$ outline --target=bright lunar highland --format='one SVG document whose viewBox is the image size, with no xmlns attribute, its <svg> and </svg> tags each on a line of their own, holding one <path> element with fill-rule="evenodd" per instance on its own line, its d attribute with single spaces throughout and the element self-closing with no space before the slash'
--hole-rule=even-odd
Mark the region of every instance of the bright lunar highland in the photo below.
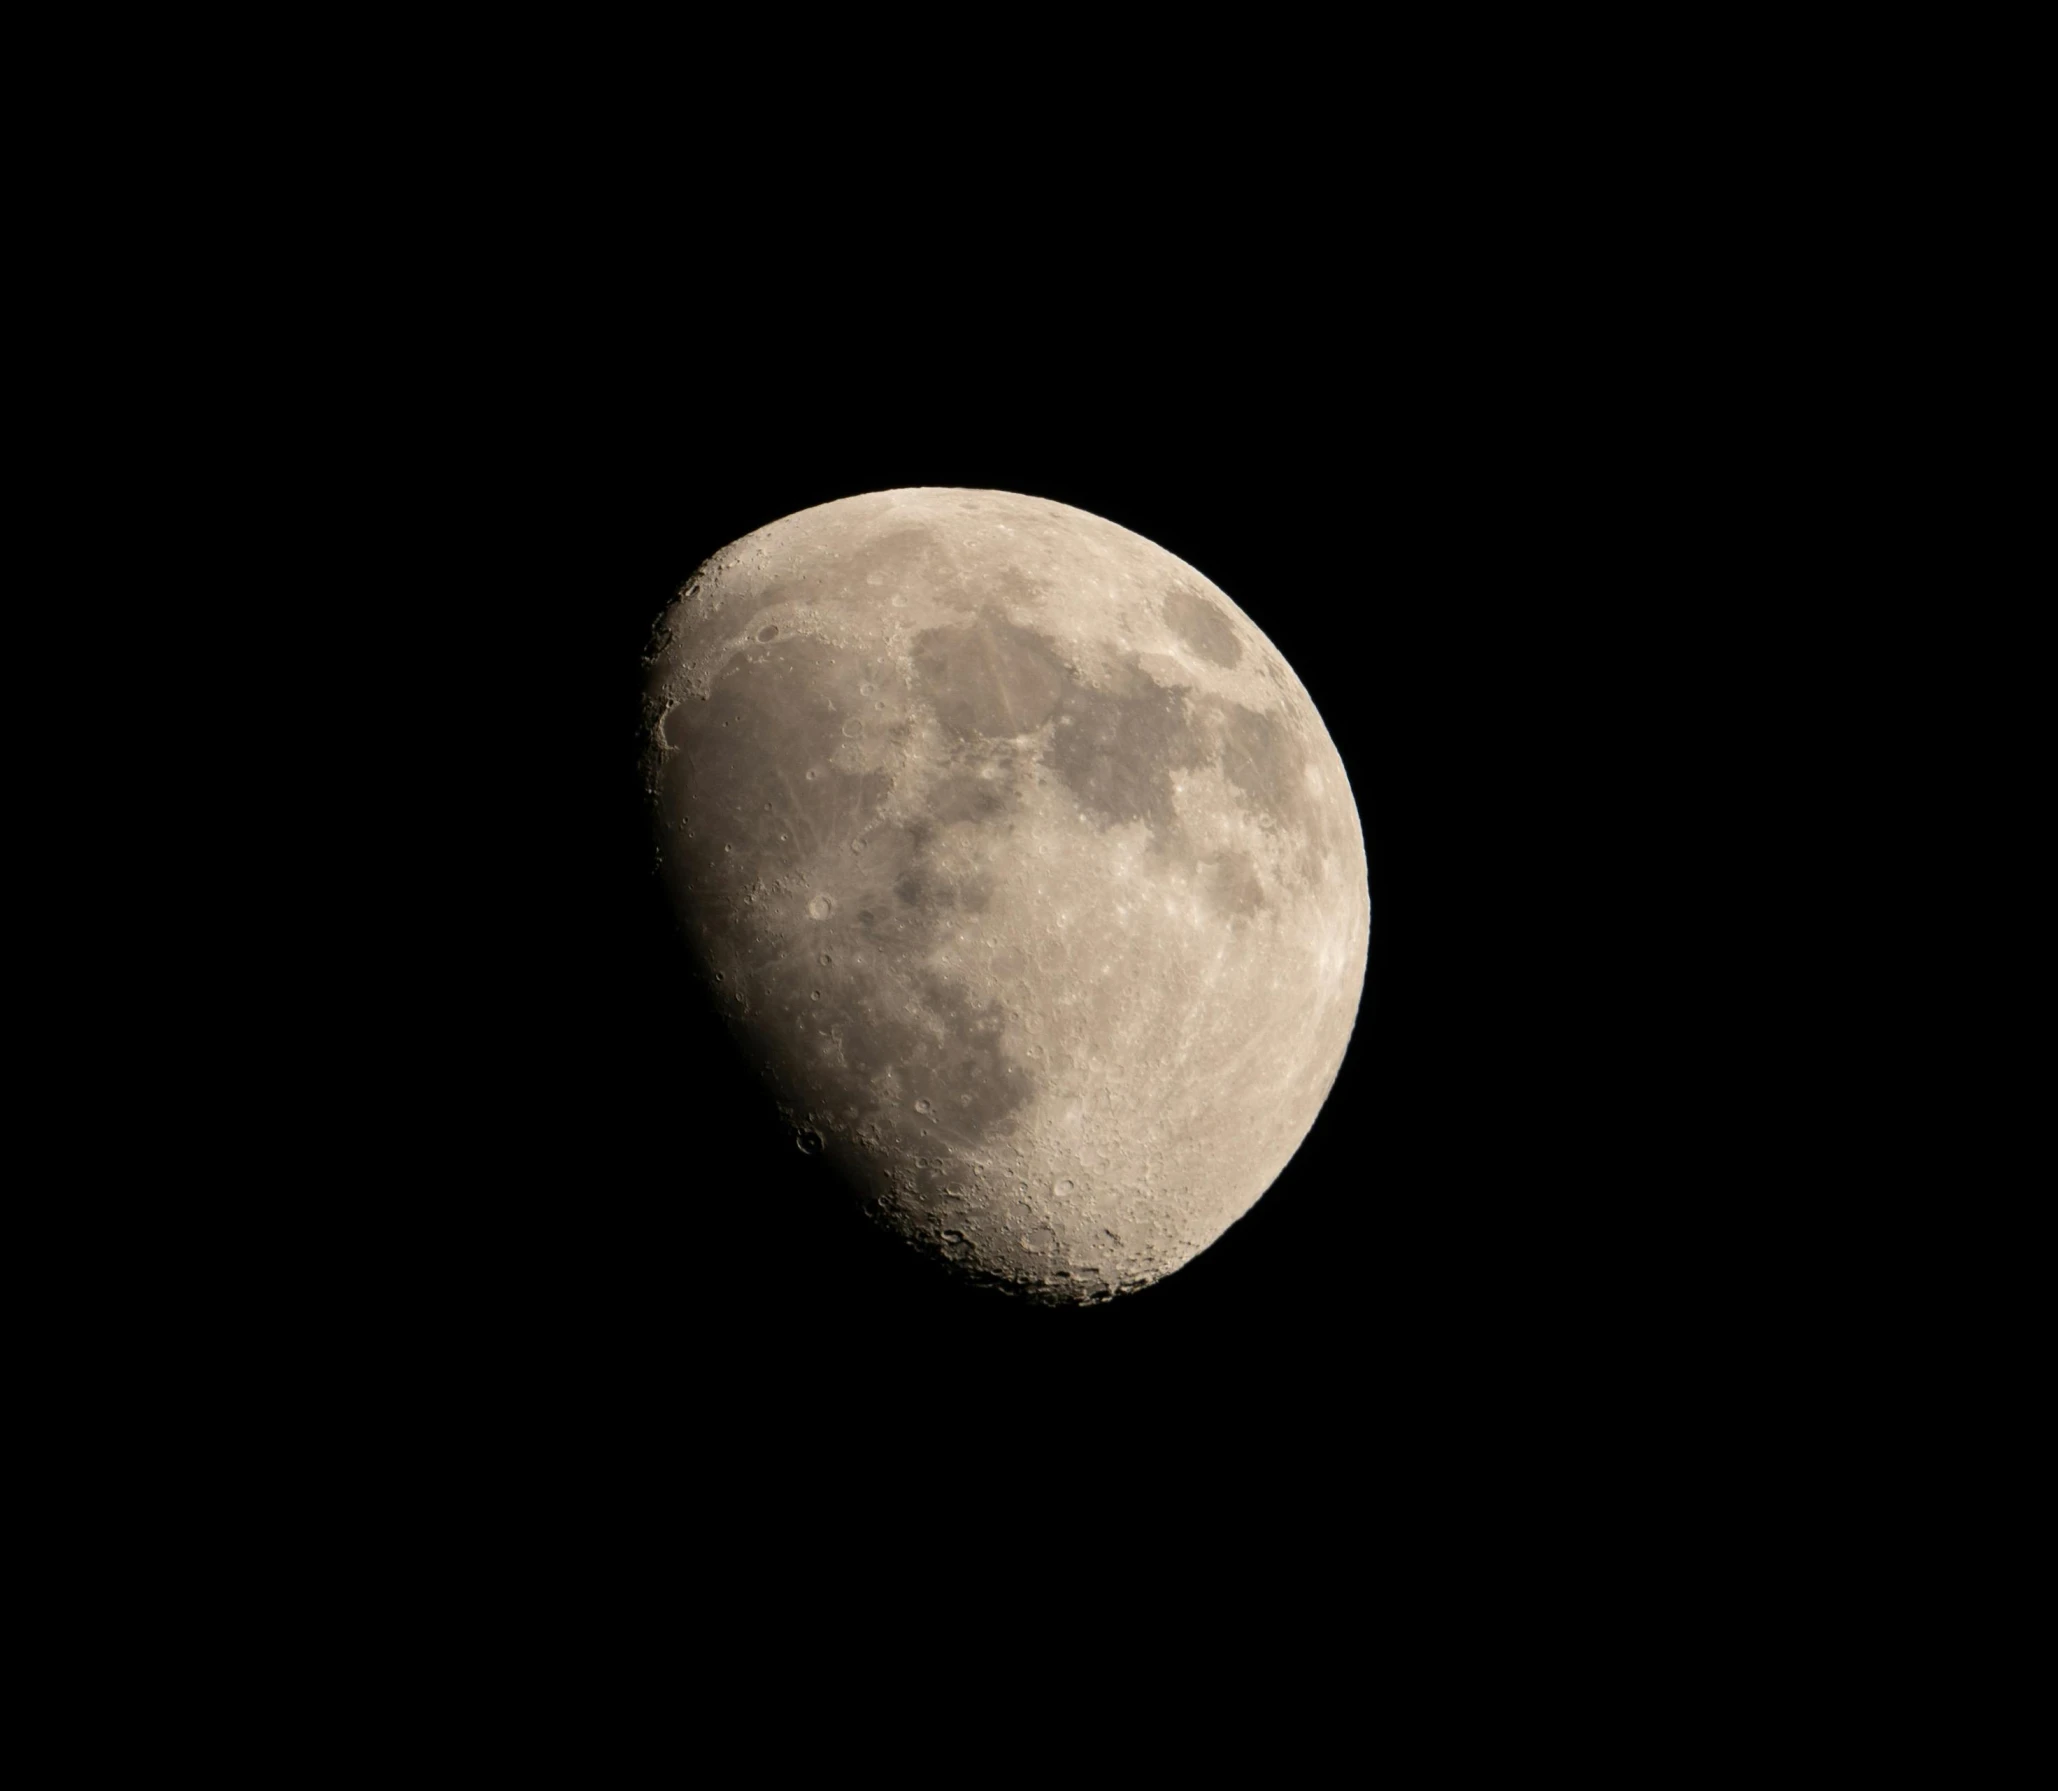
<svg viewBox="0 0 2058 1791">
<path fill-rule="evenodd" d="M 665 888 L 711 996 L 778 1099 L 799 1149 L 825 1157 L 876 1219 L 972 1276 L 1046 1302 L 1091 1303 L 1152 1283 L 1195 1257 L 1256 1203 L 1309 1132 L 1338 1074 L 1360 1004 L 1371 921 L 1363 837 L 1345 770 L 1305 688 L 1259 629 L 1203 575 L 1148 540 L 1074 507 L 999 491 L 921 487 L 849 497 L 774 521 L 709 558 L 659 620 L 646 661 L 644 765 Z"/>
</svg>

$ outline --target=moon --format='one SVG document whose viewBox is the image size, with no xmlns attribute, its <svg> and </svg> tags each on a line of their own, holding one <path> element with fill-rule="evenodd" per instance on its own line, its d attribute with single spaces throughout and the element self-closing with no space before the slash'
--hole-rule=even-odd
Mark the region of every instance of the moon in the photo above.
<svg viewBox="0 0 2058 1791">
<path fill-rule="evenodd" d="M 1047 1304 L 1094 1304 L 1154 1283 L 1203 1252 L 1258 1201 L 1302 1143 L 1336 1080 L 1360 1007 L 1371 921 L 1363 835 L 1343 764 L 1306 690 L 1270 642 L 1222 591 L 1167 550 L 1106 520 L 1057 502 L 991 490 L 919 487 L 856 496 L 794 513 L 732 543 L 703 564 L 659 619 L 645 660 L 643 765 L 662 881 L 707 993 L 774 1092 L 798 1149 L 825 1158 L 869 1213 L 915 1246 L 980 1281 Z"/>
</svg>

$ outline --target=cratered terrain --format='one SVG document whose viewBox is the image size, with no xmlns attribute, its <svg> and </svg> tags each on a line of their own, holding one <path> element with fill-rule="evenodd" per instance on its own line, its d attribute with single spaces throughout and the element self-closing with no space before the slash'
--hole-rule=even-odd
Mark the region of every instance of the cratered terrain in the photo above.
<svg viewBox="0 0 2058 1791">
<path fill-rule="evenodd" d="M 1371 922 L 1363 841 L 1345 770 L 1305 688 L 1258 628 L 1209 580 L 1151 541 L 1074 507 L 999 491 L 924 487 L 861 495 L 786 516 L 713 555 L 660 618 L 646 661 L 644 763 L 664 884 L 709 995 L 776 1096 L 799 1150 L 825 1158 L 871 1214 L 912 1243 L 980 1279 L 1047 1302 L 1092 1303 L 1154 1282 L 1202 1252 L 1259 1199 L 1308 1133 L 1338 1074 L 1359 1007 Z"/>
</svg>

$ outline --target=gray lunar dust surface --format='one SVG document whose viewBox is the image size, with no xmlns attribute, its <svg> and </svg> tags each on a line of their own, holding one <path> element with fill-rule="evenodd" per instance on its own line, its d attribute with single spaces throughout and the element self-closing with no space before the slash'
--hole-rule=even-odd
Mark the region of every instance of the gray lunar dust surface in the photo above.
<svg viewBox="0 0 2058 1791">
<path fill-rule="evenodd" d="M 711 996 L 777 1096 L 799 1149 L 825 1156 L 880 1222 L 971 1275 L 1043 1301 L 1084 1304 L 1152 1283 L 1202 1252 L 1259 1199 L 1305 1138 L 1336 1078 L 1358 1013 L 1371 923 L 1363 838 L 1344 768 L 1307 692 L 1263 634 L 1210 582 L 1164 549 L 1108 521 L 1055 502 L 981 489 L 918 488 L 861 495 L 792 514 L 733 543 L 703 564 L 659 621 L 646 662 L 644 765 L 665 888 Z"/>
</svg>

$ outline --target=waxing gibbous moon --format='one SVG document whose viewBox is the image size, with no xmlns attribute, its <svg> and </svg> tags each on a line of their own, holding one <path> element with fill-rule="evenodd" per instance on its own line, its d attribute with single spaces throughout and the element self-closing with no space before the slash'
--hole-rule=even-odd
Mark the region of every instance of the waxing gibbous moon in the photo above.
<svg viewBox="0 0 2058 1791">
<path fill-rule="evenodd" d="M 1305 1138 L 1337 1077 L 1359 1008 L 1371 922 L 1363 839 L 1344 768 L 1307 692 L 1267 639 L 1220 589 L 1162 547 L 1078 508 L 1006 492 L 924 487 L 860 495 L 786 516 L 714 554 L 661 616 L 646 660 L 644 764 L 664 885 L 710 995 L 775 1093 L 799 1149 L 825 1158 L 870 1212 L 909 1242 L 979 1279 L 1047 1302 L 1093 1303 L 1156 1281 L 1201 1253 L 1260 1198 Z"/>
</svg>

